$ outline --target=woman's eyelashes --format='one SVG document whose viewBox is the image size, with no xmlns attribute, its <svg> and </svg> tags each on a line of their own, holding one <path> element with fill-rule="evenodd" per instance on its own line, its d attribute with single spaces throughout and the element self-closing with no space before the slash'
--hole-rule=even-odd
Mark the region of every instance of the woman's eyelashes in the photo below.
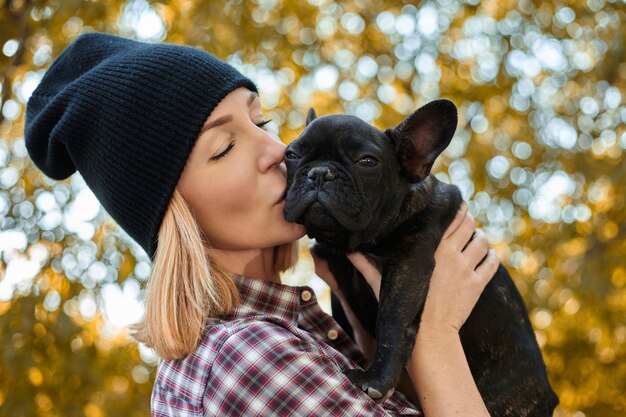
<svg viewBox="0 0 626 417">
<path fill-rule="evenodd" d="M 226 149 L 217 155 L 214 156 L 209 159 L 211 160 L 218 160 L 223 157 L 234 147 L 235 142 L 233 139 L 226 148 Z M 263 127 L 268 124 L 273 119 L 268 119 L 255 124 L 257 127 L 262 128 L 266 131 L 267 129 Z"/>
<path fill-rule="evenodd" d="M 272 120 L 273 119 L 268 119 L 261 122 L 257 123 L 256 122 L 256 126 L 260 128 L 262 128 Z"/>
<path fill-rule="evenodd" d="M 222 152 L 210 158 L 212 160 L 217 160 L 223 157 L 231 150 L 235 143 L 233 140 L 232 142 L 230 142 L 226 149 Z"/>
</svg>

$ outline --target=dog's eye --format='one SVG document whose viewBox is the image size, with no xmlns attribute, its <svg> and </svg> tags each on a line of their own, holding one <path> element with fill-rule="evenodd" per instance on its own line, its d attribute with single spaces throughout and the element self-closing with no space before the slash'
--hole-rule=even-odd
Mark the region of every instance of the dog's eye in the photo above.
<svg viewBox="0 0 626 417">
<path fill-rule="evenodd" d="M 285 158 L 288 159 L 294 160 L 299 158 L 299 155 L 298 155 L 294 152 L 290 150 L 287 150 L 285 154 Z"/>
<path fill-rule="evenodd" d="M 375 159 L 371 157 L 366 157 L 359 159 L 357 162 L 358 165 L 366 167 L 373 167 L 377 165 L 378 163 L 379 162 Z"/>
</svg>

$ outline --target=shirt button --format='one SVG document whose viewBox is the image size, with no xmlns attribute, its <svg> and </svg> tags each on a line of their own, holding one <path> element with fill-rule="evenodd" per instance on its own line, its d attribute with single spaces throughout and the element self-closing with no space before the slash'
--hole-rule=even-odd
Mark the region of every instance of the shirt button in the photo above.
<svg viewBox="0 0 626 417">
<path fill-rule="evenodd" d="M 308 290 L 303 290 L 301 293 L 301 299 L 306 302 L 310 300 L 312 296 L 311 292 Z"/>
<path fill-rule="evenodd" d="M 327 337 L 331 340 L 335 340 L 338 338 L 338 334 L 337 330 L 333 329 L 332 329 L 327 332 Z"/>
</svg>

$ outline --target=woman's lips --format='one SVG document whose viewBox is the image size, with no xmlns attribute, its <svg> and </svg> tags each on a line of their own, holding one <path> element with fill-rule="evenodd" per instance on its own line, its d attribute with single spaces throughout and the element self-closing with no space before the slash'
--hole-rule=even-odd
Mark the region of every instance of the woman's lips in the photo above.
<svg viewBox="0 0 626 417">
<path fill-rule="evenodd" d="M 275 204 L 279 204 L 283 202 L 285 202 L 284 201 L 286 197 L 286 189 L 279 197 L 277 200 Z"/>
</svg>

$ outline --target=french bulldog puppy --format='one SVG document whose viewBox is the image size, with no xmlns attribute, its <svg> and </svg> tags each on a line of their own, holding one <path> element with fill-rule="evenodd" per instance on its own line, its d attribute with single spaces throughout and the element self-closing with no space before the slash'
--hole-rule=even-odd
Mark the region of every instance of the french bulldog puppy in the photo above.
<svg viewBox="0 0 626 417">
<path fill-rule="evenodd" d="M 456 106 L 450 100 L 436 100 L 421 107 L 395 127 L 382 131 L 351 115 L 328 115 L 317 118 L 312 108 L 303 133 L 286 148 L 285 158 L 288 172 L 288 185 L 284 213 L 286 220 L 305 225 L 308 236 L 316 239 L 315 253 L 326 259 L 351 307 L 365 328 L 377 339 L 377 350 L 368 370 L 353 369 L 346 372 L 349 379 L 380 404 L 391 395 L 412 351 L 432 273 L 435 265 L 434 253 L 447 227 L 452 221 L 462 201 L 459 188 L 436 179 L 430 172 L 435 159 L 450 143 L 457 125 Z M 501 264 L 460 331 L 461 341 L 477 386 L 492 416 L 550 416 L 559 401 L 548 382 L 545 366 L 522 298 L 505 268 Z M 364 279 L 344 255 L 354 251 L 363 252 L 382 272 L 379 304 Z M 332 303 L 338 322 L 351 332 L 337 302 Z"/>
</svg>

